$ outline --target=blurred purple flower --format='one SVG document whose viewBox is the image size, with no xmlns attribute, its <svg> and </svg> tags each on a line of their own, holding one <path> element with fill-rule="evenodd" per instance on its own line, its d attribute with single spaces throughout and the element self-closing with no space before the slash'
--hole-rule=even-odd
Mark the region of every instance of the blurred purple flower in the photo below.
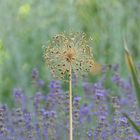
<svg viewBox="0 0 140 140">
<path fill-rule="evenodd" d="M 75 96 L 73 99 L 73 105 L 76 106 L 78 105 L 81 99 L 81 97 L 79 96 Z"/>
<path fill-rule="evenodd" d="M 44 87 L 45 83 L 44 80 L 39 79 L 37 82 L 39 88 L 40 87 Z"/>
<path fill-rule="evenodd" d="M 54 81 L 51 81 L 49 85 L 50 93 L 61 93 L 62 92 L 61 83 L 61 82 L 57 80 L 52 80 Z"/>
<path fill-rule="evenodd" d="M 83 87 L 86 98 L 80 96 L 81 92 L 77 96 L 73 96 L 73 123 L 74 139 L 87 140 L 93 140 L 91 139 L 100 140 L 100 139 L 107 140 L 139 140 L 140 138 L 139 136 L 130 125 L 125 117 L 122 117 L 122 111 L 125 111 L 136 123 L 136 124 L 140 125 L 140 114 L 139 110 L 137 106 L 135 94 L 132 94 L 134 91 L 131 83 L 129 79 L 125 80 L 118 74 L 115 72 L 118 72 L 118 65 L 110 65 L 110 69 L 113 73 L 112 81 L 114 82 L 122 93 L 120 96 L 116 95 L 108 94 L 114 92 L 114 88 L 106 89 L 104 85 L 106 81 L 106 74 L 104 71 L 102 78 L 98 82 L 94 83 L 88 82 L 85 76 L 84 78 Z M 13 92 L 15 107 L 12 109 L 5 105 L 0 105 L 0 140 L 40 140 L 42 139 L 47 140 L 51 139 L 56 140 L 66 140 L 68 136 L 69 128 L 68 124 L 69 116 L 69 92 L 63 90 L 60 81 L 51 81 L 49 85 L 49 93 L 46 95 L 42 94 L 44 93 L 43 88 L 40 91 L 40 88 L 44 86 L 45 82 L 41 79 L 39 79 L 39 73 L 37 69 L 33 69 L 32 76 L 36 86 L 37 91 L 35 95 L 29 101 L 33 104 L 26 108 L 22 106 L 26 106 L 27 102 L 25 94 L 21 88 L 14 88 Z M 76 95 L 75 92 L 75 91 L 72 92 Z"/>
<path fill-rule="evenodd" d="M 80 109 L 79 116 L 80 114 L 79 119 L 80 117 L 80 121 L 82 124 L 84 120 L 85 121 L 89 123 L 93 120 L 92 119 L 91 114 L 92 114 L 90 105 L 86 104 L 84 104 Z"/>
<path fill-rule="evenodd" d="M 20 88 L 14 88 L 13 91 L 13 95 L 15 99 L 15 100 L 20 101 L 22 100 L 23 96 L 23 90 Z"/>
<path fill-rule="evenodd" d="M 37 69 L 35 67 L 32 71 L 32 78 L 33 80 L 37 80 L 39 76 L 39 73 Z"/>
<path fill-rule="evenodd" d="M 93 94 L 93 85 L 91 83 L 87 82 L 83 82 L 83 86 L 82 84 L 84 91 L 84 93 L 87 98 L 91 98 Z"/>
</svg>

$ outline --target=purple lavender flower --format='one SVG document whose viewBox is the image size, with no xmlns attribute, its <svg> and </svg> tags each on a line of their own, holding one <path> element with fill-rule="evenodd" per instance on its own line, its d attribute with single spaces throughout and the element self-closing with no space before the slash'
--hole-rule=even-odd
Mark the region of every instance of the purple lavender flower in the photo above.
<svg viewBox="0 0 140 140">
<path fill-rule="evenodd" d="M 93 138 L 93 130 L 91 130 L 93 129 L 89 130 L 86 132 L 87 136 L 87 140 L 92 140 Z"/>
<path fill-rule="evenodd" d="M 16 106 L 19 106 L 23 108 L 26 108 L 26 96 L 24 94 L 23 90 L 20 88 L 14 88 L 13 90 L 13 94 Z"/>
<path fill-rule="evenodd" d="M 39 88 L 40 86 L 40 88 L 44 87 L 45 83 L 43 80 L 39 79 L 37 82 Z"/>
<path fill-rule="evenodd" d="M 83 85 L 84 93 L 87 99 L 88 98 L 92 98 L 93 92 L 93 85 L 91 83 L 87 82 L 83 82 Z"/>
<path fill-rule="evenodd" d="M 51 81 L 49 85 L 50 93 L 59 93 L 63 90 L 60 89 L 62 89 L 61 86 L 61 82 L 57 80 L 58 81 L 54 80 L 52 81 Z"/>
<path fill-rule="evenodd" d="M 21 102 L 23 98 L 23 90 L 20 88 L 14 88 L 13 90 L 13 94 L 16 101 L 20 101 Z"/>
<path fill-rule="evenodd" d="M 118 66 L 112 65 L 111 64 L 110 69 L 113 73 L 112 81 L 117 85 L 116 88 L 119 88 L 118 92 L 121 92 L 122 96 L 115 95 L 111 95 L 112 92 L 117 92 L 113 89 L 106 89 L 104 85 L 105 80 L 101 78 L 98 82 L 94 83 L 89 82 L 86 79 L 83 83 L 84 95 L 87 97 L 81 96 L 73 96 L 73 119 L 74 139 L 87 140 L 92 140 L 93 138 L 96 140 L 131 140 L 139 140 L 140 138 L 138 134 L 134 130 L 127 120 L 121 113 L 125 111 L 136 123 L 136 124 L 140 125 L 140 114 L 139 110 L 137 106 L 136 98 L 133 93 L 133 88 L 129 78 L 125 80 L 118 74 Z M 69 97 L 69 93 L 62 88 L 60 81 L 51 81 L 49 85 L 49 93 L 44 92 L 42 87 L 44 86 L 45 82 L 39 78 L 39 72 L 34 68 L 32 75 L 34 81 L 36 85 L 35 87 L 37 91 L 33 97 L 29 100 L 24 100 L 27 98 L 21 88 L 14 88 L 13 92 L 14 98 L 15 107 L 11 109 L 6 105 L 0 105 L 0 140 L 66 140 L 69 134 L 69 122 L 68 124 L 69 116 L 69 103 L 68 101 Z M 23 107 L 28 103 L 25 101 L 29 101 L 34 104 L 29 108 Z M 104 71 L 102 78 L 105 74 Z M 43 94 L 46 93 L 46 95 Z"/>
<path fill-rule="evenodd" d="M 41 106 L 41 102 L 45 99 L 45 96 L 41 93 L 43 92 L 37 92 L 34 97 L 34 105 L 36 110 Z"/>
<path fill-rule="evenodd" d="M 35 67 L 32 71 L 32 78 L 33 80 L 37 80 L 39 76 L 39 73 L 37 69 Z"/>
<path fill-rule="evenodd" d="M 115 73 L 112 77 L 112 81 L 119 87 L 122 89 L 123 89 L 123 91 L 127 92 L 125 93 L 130 93 L 130 95 L 133 91 L 132 84 L 130 81 L 129 79 L 129 81 L 125 81 L 125 80 L 121 78 L 119 74 Z"/>
<path fill-rule="evenodd" d="M 83 123 L 85 121 L 89 123 L 92 121 L 91 112 L 92 114 L 91 110 L 91 106 L 87 104 L 84 104 L 80 109 L 80 122 Z"/>
<path fill-rule="evenodd" d="M 79 105 L 79 103 L 81 99 L 81 97 L 79 96 L 75 96 L 73 99 L 73 103 L 74 107 Z"/>
</svg>

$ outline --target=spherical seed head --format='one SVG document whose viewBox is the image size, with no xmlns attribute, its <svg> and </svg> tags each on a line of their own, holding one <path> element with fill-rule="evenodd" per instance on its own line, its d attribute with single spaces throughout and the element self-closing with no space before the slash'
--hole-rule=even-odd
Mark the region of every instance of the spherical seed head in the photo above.
<svg viewBox="0 0 140 140">
<path fill-rule="evenodd" d="M 76 33 L 72 33 L 68 34 L 62 33 L 52 38 L 47 47 L 45 47 L 44 52 L 44 58 L 47 65 L 50 68 L 53 75 L 54 76 L 59 79 L 64 79 L 66 75 L 70 74 L 69 73 L 70 65 L 73 73 L 82 75 L 90 71 L 94 64 L 92 52 L 92 50 L 89 46 L 89 42 L 87 41 L 86 36 L 84 33 L 80 33 L 78 32 Z"/>
</svg>

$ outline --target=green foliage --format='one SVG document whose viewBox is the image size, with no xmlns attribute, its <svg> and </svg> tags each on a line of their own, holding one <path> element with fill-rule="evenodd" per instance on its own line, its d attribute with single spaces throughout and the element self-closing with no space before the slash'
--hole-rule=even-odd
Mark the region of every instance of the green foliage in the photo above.
<svg viewBox="0 0 140 140">
<path fill-rule="evenodd" d="M 125 113 L 122 114 L 127 118 L 129 122 L 138 133 L 140 134 L 140 128 L 137 124 L 136 126 L 135 122 Z"/>
<path fill-rule="evenodd" d="M 134 83 L 135 93 L 136 91 L 137 101 L 140 109 L 140 85 L 138 80 L 140 79 L 138 79 L 139 77 L 137 73 L 137 71 L 132 58 L 129 52 L 128 51 L 126 44 L 125 45 L 125 55 L 127 63 L 131 73 L 133 82 Z"/>
<path fill-rule="evenodd" d="M 3 45 L 3 43 L 1 39 L 0 42 L 0 65 L 2 65 L 6 59 L 10 58 L 9 57 L 8 53 L 5 49 Z"/>
<path fill-rule="evenodd" d="M 136 95 L 139 108 L 140 110 L 140 85 L 138 81 L 139 75 L 138 77 L 137 71 L 132 58 L 128 50 L 126 42 L 125 43 L 125 56 L 126 62 L 128 66 L 128 67 L 130 70 L 130 72 L 132 76 L 133 83 L 135 90 Z M 127 114 L 123 113 L 123 115 L 127 118 L 129 122 L 140 135 L 140 127 L 137 125 L 136 124 Z"/>
<path fill-rule="evenodd" d="M 94 55 L 98 63 L 104 63 L 102 64 L 118 63 L 122 65 L 122 73 L 125 74 L 125 70 L 123 56 L 123 43 L 122 39 L 124 34 L 126 35 L 131 52 L 135 56 L 135 60 L 138 61 L 139 57 L 140 47 L 138 47 L 140 43 L 140 35 L 138 29 L 140 25 L 140 20 L 139 16 L 140 10 L 140 0 L 121 0 L 115 1 L 109 0 L 105 2 L 104 0 L 72 0 L 68 1 L 62 0 L 28 0 L 24 1 L 18 0 L 14 0 L 14 2 L 10 0 L 4 0 L 0 2 L 0 38 L 2 42 L 4 50 L 7 56 L 3 57 L 3 55 L 0 51 L 0 90 L 1 100 L 5 100 L 7 96 L 11 96 L 12 88 L 16 86 L 26 87 L 25 93 L 30 96 L 35 93 L 29 88 L 31 83 L 31 77 L 29 76 L 33 67 L 37 67 L 41 73 L 42 77 L 45 77 L 46 80 L 50 78 L 46 70 L 43 60 L 43 54 L 42 45 L 46 43 L 54 35 L 63 31 L 68 31 L 72 30 L 77 31 L 82 31 L 93 38 L 92 47 L 93 45 Z"/>
</svg>

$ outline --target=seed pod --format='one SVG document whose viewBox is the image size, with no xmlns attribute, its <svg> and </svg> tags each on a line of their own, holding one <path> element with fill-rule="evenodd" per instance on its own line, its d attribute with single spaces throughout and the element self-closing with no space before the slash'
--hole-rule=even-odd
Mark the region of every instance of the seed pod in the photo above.
<svg viewBox="0 0 140 140">
<path fill-rule="evenodd" d="M 95 63 L 90 63 L 93 62 L 93 57 L 92 50 L 89 46 L 89 42 L 86 38 L 86 35 L 83 33 L 76 32 L 76 33 L 65 34 L 63 33 L 59 34 L 52 38 L 52 39 L 48 45 L 48 47 L 45 47 L 44 52 L 44 58 L 46 63 L 49 68 L 53 70 L 53 76 L 57 77 L 57 78 L 61 79 L 65 78 L 65 77 L 69 71 L 70 65 L 73 73 L 76 73 L 81 75 L 81 76 L 85 74 L 90 71 L 91 68 L 94 68 L 91 66 Z M 64 71 L 60 68 L 63 67 Z"/>
</svg>

